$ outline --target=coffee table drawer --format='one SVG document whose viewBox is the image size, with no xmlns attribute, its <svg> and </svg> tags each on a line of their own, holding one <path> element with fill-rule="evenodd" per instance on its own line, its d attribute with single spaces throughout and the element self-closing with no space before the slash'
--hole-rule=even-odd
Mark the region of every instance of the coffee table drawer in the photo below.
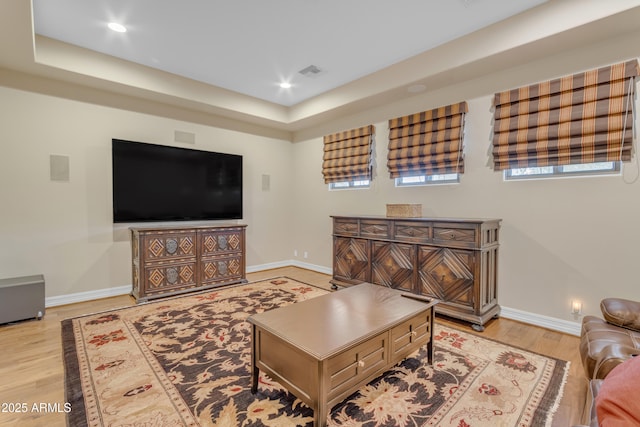
<svg viewBox="0 0 640 427">
<path fill-rule="evenodd" d="M 388 342 L 388 333 L 383 333 L 338 355 L 335 356 L 327 361 L 327 370 L 329 374 L 329 391 L 328 395 L 329 399 L 340 394 L 361 381 L 368 376 L 384 368 L 387 360 Z"/>
<path fill-rule="evenodd" d="M 393 363 L 397 363 L 405 358 L 411 353 L 425 344 L 430 341 L 431 333 L 431 311 L 425 311 L 395 327 L 391 331 L 391 358 Z"/>
</svg>

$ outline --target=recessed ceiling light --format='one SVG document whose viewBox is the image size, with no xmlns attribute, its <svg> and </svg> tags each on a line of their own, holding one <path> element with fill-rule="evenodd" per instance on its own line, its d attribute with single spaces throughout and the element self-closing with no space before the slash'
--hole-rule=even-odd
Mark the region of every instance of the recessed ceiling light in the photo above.
<svg viewBox="0 0 640 427">
<path fill-rule="evenodd" d="M 282 82 L 281 84 L 280 82 L 280 87 L 284 89 L 287 89 L 292 87 L 291 83 L 287 82 Z"/>
<path fill-rule="evenodd" d="M 127 31 L 126 27 L 118 23 L 112 22 L 108 24 L 108 26 L 112 31 L 123 33 Z"/>
</svg>

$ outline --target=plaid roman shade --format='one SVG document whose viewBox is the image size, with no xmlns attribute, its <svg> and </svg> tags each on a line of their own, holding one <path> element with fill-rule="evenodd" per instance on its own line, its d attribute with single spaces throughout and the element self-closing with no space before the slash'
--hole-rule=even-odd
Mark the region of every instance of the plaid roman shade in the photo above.
<svg viewBox="0 0 640 427">
<path fill-rule="evenodd" d="M 464 115 L 468 110 L 466 101 L 455 104 L 389 120 L 388 168 L 391 178 L 395 178 L 420 175 L 428 175 L 464 172 L 463 140 L 464 128 Z"/>
<path fill-rule="evenodd" d="M 495 94 L 494 99 L 494 121 L 492 150 L 494 170 L 614 161 L 627 161 L 631 159 L 634 128 L 634 113 L 635 79 L 639 72 L 638 60 L 625 62 L 545 82 Z"/>
<path fill-rule="evenodd" d="M 363 127 L 324 136 L 323 174 L 325 183 L 329 183 L 358 180 L 371 180 L 372 176 L 372 148 L 375 129 L 373 125 Z"/>
</svg>

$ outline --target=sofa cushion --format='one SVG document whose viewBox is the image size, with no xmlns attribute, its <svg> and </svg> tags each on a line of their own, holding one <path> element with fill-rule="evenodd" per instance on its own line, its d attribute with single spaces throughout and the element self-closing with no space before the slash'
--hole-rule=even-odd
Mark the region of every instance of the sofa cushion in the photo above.
<svg viewBox="0 0 640 427">
<path fill-rule="evenodd" d="M 602 300 L 600 305 L 603 316 L 606 321 L 614 325 L 638 331 L 640 331 L 640 302 L 617 298 L 607 298 Z"/>
<path fill-rule="evenodd" d="M 640 400 L 638 397 L 637 387 L 640 382 L 640 357 L 634 357 L 616 366 L 610 373 L 602 383 L 596 397 L 596 409 L 598 421 L 601 427 L 609 427 L 640 426 Z"/>
<path fill-rule="evenodd" d="M 588 378 L 604 378 L 608 372 L 607 368 L 608 364 L 603 360 L 603 350 L 611 346 L 640 348 L 640 332 L 636 332 L 628 329 L 615 326 L 598 317 L 592 316 L 585 316 L 582 322 L 582 326 L 580 346 L 580 352 L 584 369 Z M 600 361 L 600 368 L 596 373 L 596 364 Z M 613 352 L 610 356 L 617 356 Z"/>
</svg>

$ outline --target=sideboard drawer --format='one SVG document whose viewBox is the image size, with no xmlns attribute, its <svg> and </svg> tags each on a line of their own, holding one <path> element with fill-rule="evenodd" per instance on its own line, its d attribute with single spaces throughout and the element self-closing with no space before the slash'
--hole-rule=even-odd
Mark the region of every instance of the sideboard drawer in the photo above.
<svg viewBox="0 0 640 427">
<path fill-rule="evenodd" d="M 202 231 L 199 235 L 200 254 L 204 257 L 231 253 L 238 252 L 243 250 L 242 246 L 243 242 L 242 235 L 242 230 L 234 230 L 234 229 L 218 231 L 219 230 Z"/>
<path fill-rule="evenodd" d="M 333 397 L 347 390 L 353 385 L 357 383 L 369 375 L 384 367 L 386 363 L 388 347 L 387 341 L 388 333 L 383 333 L 360 344 L 345 352 L 333 357 L 327 361 L 327 369 L 329 373 L 329 400 Z"/>
<path fill-rule="evenodd" d="M 387 221 L 379 220 L 361 220 L 360 225 L 360 236 L 364 237 L 373 238 L 377 238 L 388 239 L 391 237 L 391 233 L 390 226 L 391 222 Z"/>
<path fill-rule="evenodd" d="M 153 294 L 163 293 L 180 289 L 186 289 L 197 286 L 196 277 L 196 261 L 180 263 L 176 262 L 166 263 L 160 263 L 148 266 L 144 269 L 146 288 L 146 293 Z"/>
<path fill-rule="evenodd" d="M 143 245 L 143 256 L 146 261 L 154 261 L 192 257 L 196 257 L 196 234 L 194 230 L 182 233 L 160 233 L 150 236 L 145 236 Z"/>
<path fill-rule="evenodd" d="M 410 243 L 430 243 L 432 239 L 433 228 L 431 223 L 425 222 L 418 222 L 396 221 L 394 229 L 394 240 Z"/>
<path fill-rule="evenodd" d="M 200 273 L 200 279 L 203 284 L 224 281 L 235 278 L 242 278 L 244 273 L 242 258 L 237 256 L 226 256 L 228 257 L 211 258 L 203 259 L 200 263 L 201 268 Z"/>
<path fill-rule="evenodd" d="M 357 220 L 336 218 L 334 220 L 334 234 L 338 235 L 351 236 L 358 236 L 359 230 L 359 225 Z"/>
<path fill-rule="evenodd" d="M 453 247 L 473 248 L 477 246 L 477 235 L 475 227 L 466 227 L 456 224 L 451 225 L 439 224 L 438 226 L 434 226 L 433 231 L 433 243 L 443 243 Z"/>
</svg>

